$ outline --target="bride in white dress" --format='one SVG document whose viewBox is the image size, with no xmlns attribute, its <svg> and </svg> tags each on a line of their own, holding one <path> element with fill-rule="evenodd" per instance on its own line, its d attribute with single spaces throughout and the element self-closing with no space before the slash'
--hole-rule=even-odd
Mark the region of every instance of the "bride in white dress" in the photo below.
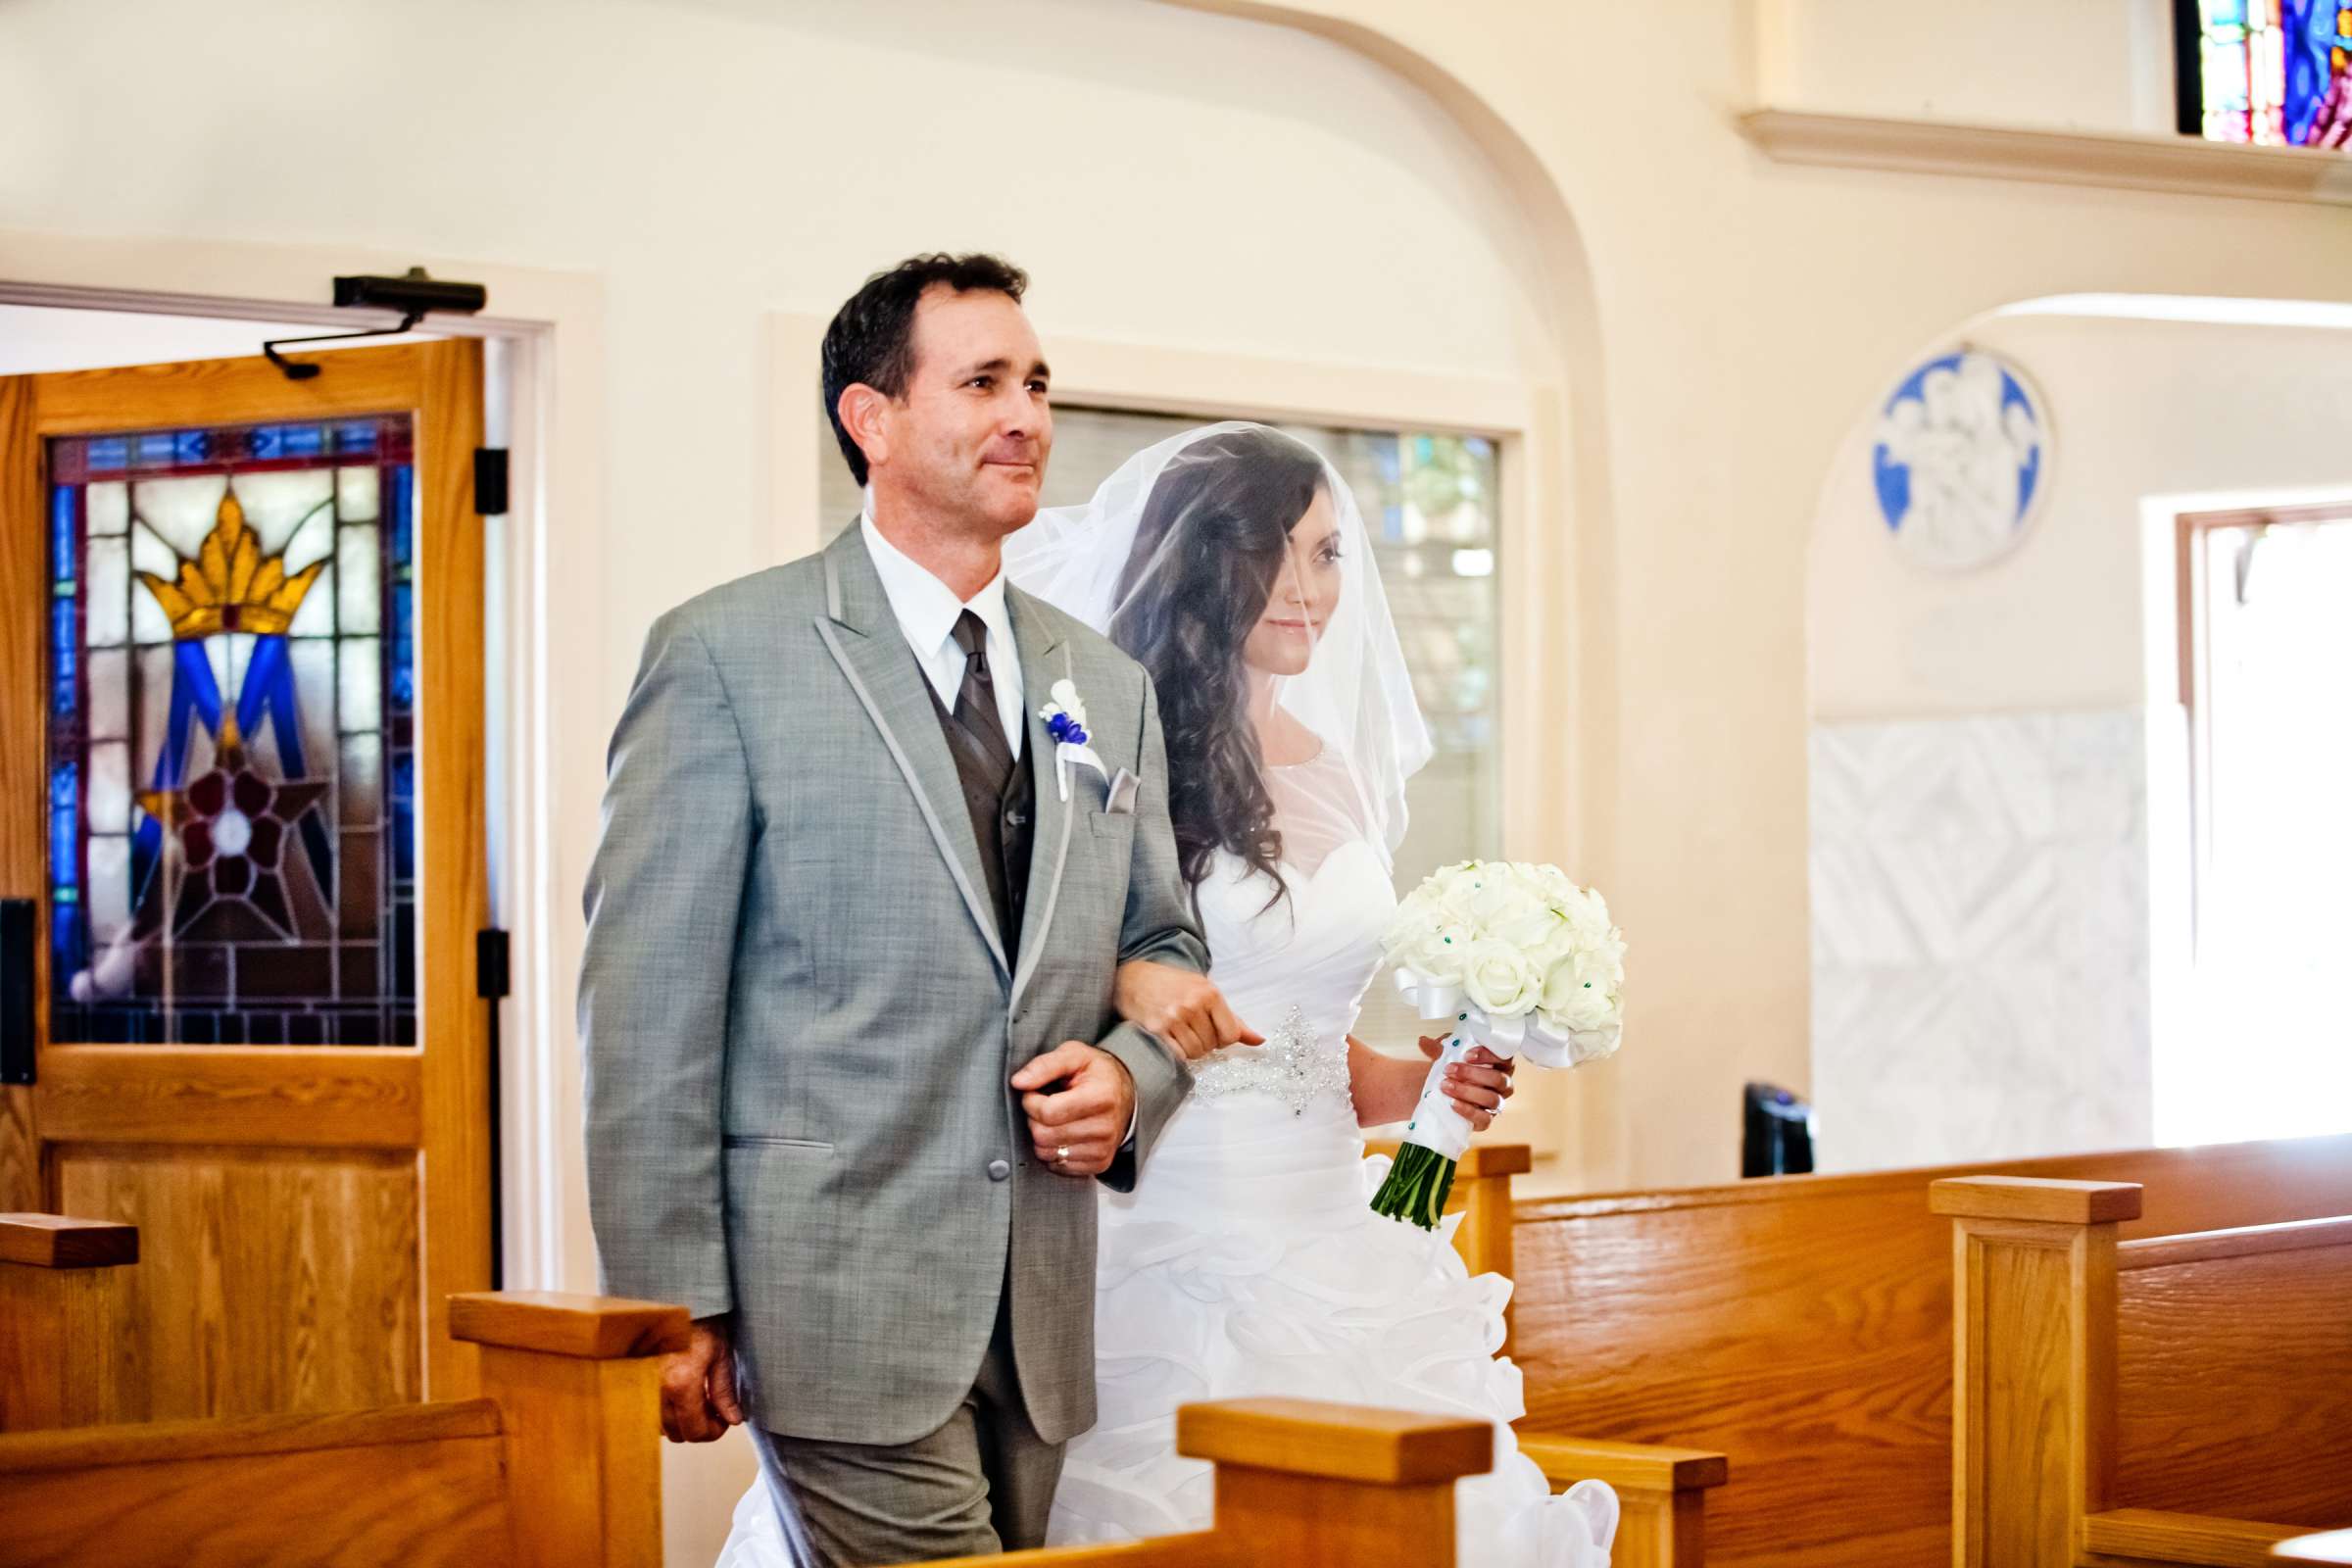
<svg viewBox="0 0 2352 1568">
<path fill-rule="evenodd" d="M 1427 1063 L 1384 1056 L 1350 1038 L 1361 1001 L 1380 967 L 1379 942 L 1396 906 L 1391 853 L 1403 834 L 1403 783 L 1430 751 L 1360 516 L 1341 476 L 1310 449 L 1265 426 L 1223 423 L 1139 453 L 1085 507 L 1047 513 L 1006 543 L 1010 578 L 1106 632 L 1153 675 L 1168 744 L 1171 815 L 1212 957 L 1211 977 L 1235 1014 L 1267 1038 L 1196 1060 L 1195 1094 L 1168 1123 L 1129 1196 L 1102 1191 L 1097 1282 L 1098 1426 L 1071 1443 L 1048 1536 L 1053 1544 L 1121 1540 L 1205 1528 L 1212 1512 L 1210 1467 L 1173 1452 L 1173 1412 L 1180 1403 L 1249 1395 L 1311 1397 L 1466 1416 L 1497 1423 L 1495 1471 L 1459 1484 L 1459 1562 L 1594 1568 L 1605 1563 L 1618 1513 L 1614 1494 L 1592 1483 L 1557 1498 L 1509 1435 L 1524 1407 L 1518 1369 L 1498 1356 L 1509 1281 L 1469 1275 L 1446 1239 L 1370 1211 L 1386 1161 L 1365 1161 L 1359 1126 L 1404 1119 L 1419 1094 Z M 1464 1109 L 1497 1104 L 1491 1087 L 1460 1089 Z M 1468 1076 L 1508 1092 L 1492 1068 Z"/>
<path fill-rule="evenodd" d="M 1097 1299 L 1098 1426 L 1070 1444 L 1049 1529 L 1050 1544 L 1108 1542 L 1205 1529 L 1213 1511 L 1211 1467 L 1174 1453 L 1174 1410 L 1207 1398 L 1276 1396 L 1412 1409 L 1495 1423 L 1494 1470 L 1457 1484 L 1457 1562 L 1482 1568 L 1605 1568 L 1619 1511 L 1613 1493 L 1589 1481 L 1555 1497 L 1508 1426 L 1524 1412 L 1519 1370 L 1497 1352 L 1510 1281 L 1468 1274 L 1445 1230 L 1427 1233 L 1369 1209 L 1387 1161 L 1365 1158 L 1359 1127 L 1404 1119 L 1419 1097 L 1426 1063 L 1381 1055 L 1350 1036 L 1396 905 L 1392 855 L 1404 830 L 1404 783 L 1431 752 L 1360 516 L 1341 476 L 1308 447 L 1264 426 L 1226 422 L 1167 440 L 1134 457 L 1083 507 L 1049 511 L 1007 541 L 1004 566 L 1012 580 L 1108 634 L 1152 674 L 1168 752 L 1170 817 L 1226 1004 L 1266 1040 L 1195 1058 L 1195 1091 L 1150 1152 L 1133 1194 L 1102 1193 Z M 721 1568 L 760 1568 L 792 1560 L 762 1486 L 742 1500 Z M 1482 1054 L 1447 1093 L 1481 1127 L 1510 1090 L 1500 1066 Z M 1131 964 L 1121 971 L 1120 1007 L 1150 1024 L 1153 988 L 1200 984 L 1175 971 Z"/>
</svg>

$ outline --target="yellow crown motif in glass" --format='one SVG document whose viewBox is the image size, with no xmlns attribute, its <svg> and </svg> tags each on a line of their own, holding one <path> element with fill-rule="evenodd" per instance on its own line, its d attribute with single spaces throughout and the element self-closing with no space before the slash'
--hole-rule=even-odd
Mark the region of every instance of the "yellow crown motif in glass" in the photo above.
<svg viewBox="0 0 2352 1568">
<path fill-rule="evenodd" d="M 168 615 L 175 640 L 196 640 L 225 631 L 263 635 L 283 634 L 325 563 L 324 558 L 288 577 L 281 555 L 263 557 L 257 536 L 245 520 L 243 509 L 232 490 L 223 492 L 216 522 L 194 561 L 183 561 L 176 584 L 142 570 L 138 575 Z"/>
</svg>

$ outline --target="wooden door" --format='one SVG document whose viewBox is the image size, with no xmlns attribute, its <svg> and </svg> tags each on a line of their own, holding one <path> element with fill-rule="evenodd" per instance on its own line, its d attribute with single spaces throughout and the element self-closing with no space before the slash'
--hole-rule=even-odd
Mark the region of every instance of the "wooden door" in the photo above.
<svg viewBox="0 0 2352 1568">
<path fill-rule="evenodd" d="M 482 425 L 480 345 L 455 341 L 324 354 L 321 375 L 295 382 L 259 358 L 0 378 L 0 898 L 35 902 L 31 1049 L 11 1045 L 17 1084 L 0 1091 L 0 1205 L 129 1220 L 141 1228 L 122 1418 L 172 1418 L 363 1406 L 469 1393 L 471 1368 L 446 1335 L 446 1296 L 491 1284 L 486 1004 L 474 996 L 473 937 L 486 920 L 481 531 L 470 481 Z"/>
</svg>

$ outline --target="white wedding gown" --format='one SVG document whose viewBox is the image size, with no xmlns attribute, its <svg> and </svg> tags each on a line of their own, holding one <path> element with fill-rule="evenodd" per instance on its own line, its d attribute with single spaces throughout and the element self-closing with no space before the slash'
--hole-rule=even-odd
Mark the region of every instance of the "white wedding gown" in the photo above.
<svg viewBox="0 0 2352 1568">
<path fill-rule="evenodd" d="M 1605 1568 L 1619 1511 L 1613 1493 L 1593 1482 L 1553 1497 L 1538 1467 L 1519 1452 L 1507 1424 L 1525 1412 L 1519 1370 L 1497 1355 L 1511 1283 L 1497 1275 L 1471 1277 L 1446 1238 L 1373 1213 L 1368 1205 L 1388 1161 L 1366 1158 L 1349 1096 L 1347 1038 L 1380 961 L 1379 939 L 1396 904 L 1384 857 L 1358 826 L 1345 767 L 1322 760 L 1270 771 L 1289 897 L 1267 908 L 1270 885 L 1232 857 L 1198 890 L 1214 980 L 1239 1015 L 1268 1037 L 1263 1048 L 1231 1048 L 1198 1064 L 1195 1092 L 1162 1131 L 1132 1195 L 1102 1192 L 1097 1285 L 1098 1426 L 1070 1443 L 1049 1528 L 1049 1544 L 1102 1543 L 1205 1529 L 1212 1519 L 1212 1467 L 1174 1453 L 1174 1410 L 1203 1399 L 1274 1396 L 1400 1408 L 1495 1422 L 1494 1470 L 1457 1484 L 1457 1562 L 1482 1568 Z M 740 1503 L 720 1568 L 782 1568 L 788 1561 L 764 1489 L 756 1485 Z"/>
</svg>

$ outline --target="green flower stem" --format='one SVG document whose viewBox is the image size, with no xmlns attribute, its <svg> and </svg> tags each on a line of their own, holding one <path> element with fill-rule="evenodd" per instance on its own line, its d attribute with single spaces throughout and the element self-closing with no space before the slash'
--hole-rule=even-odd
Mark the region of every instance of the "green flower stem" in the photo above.
<svg viewBox="0 0 2352 1568">
<path fill-rule="evenodd" d="M 1390 1173 L 1371 1202 L 1374 1212 L 1407 1221 L 1425 1230 L 1433 1230 L 1440 1221 L 1451 1190 L 1457 1166 L 1456 1161 L 1420 1145 L 1408 1143 L 1400 1147 Z"/>
</svg>

